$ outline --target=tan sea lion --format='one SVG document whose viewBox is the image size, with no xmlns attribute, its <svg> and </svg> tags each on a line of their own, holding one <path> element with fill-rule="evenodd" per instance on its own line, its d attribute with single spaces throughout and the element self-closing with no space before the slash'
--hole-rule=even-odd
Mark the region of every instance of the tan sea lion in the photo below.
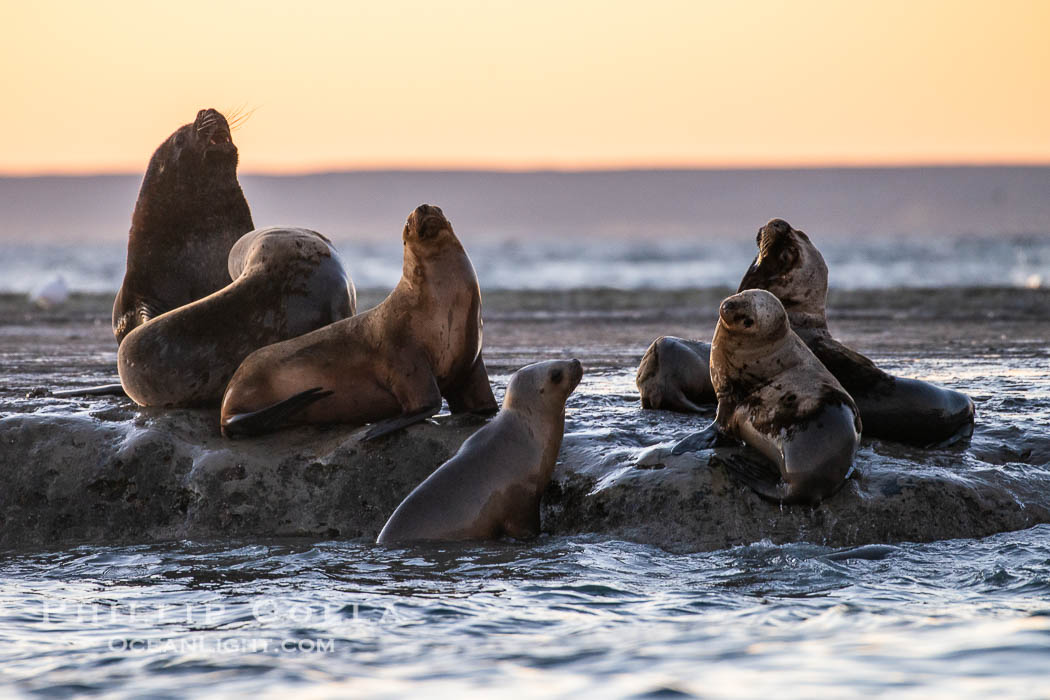
<svg viewBox="0 0 1050 700">
<path fill-rule="evenodd" d="M 464 442 L 458 452 L 415 488 L 396 509 L 380 533 L 377 542 L 383 544 L 407 541 L 440 540 L 487 540 L 507 536 L 522 539 L 538 535 L 540 528 L 540 499 L 551 478 L 564 433 L 565 401 L 579 383 L 583 372 L 579 360 L 542 362 L 529 365 L 515 372 L 509 381 L 502 408 L 496 417 Z"/>
<path fill-rule="evenodd" d="M 686 438 L 673 448 L 672 455 L 713 446 L 722 437 L 739 440 L 756 449 L 776 466 L 778 476 L 735 463 L 736 471 L 760 496 L 786 503 L 816 503 L 832 495 L 841 486 L 850 471 L 860 438 L 861 421 L 852 398 L 791 328 L 784 307 L 774 295 L 763 290 L 749 290 L 723 300 L 711 350 L 711 375 L 718 401 L 715 423 L 709 428 Z"/>
<path fill-rule="evenodd" d="M 112 319 L 113 332 L 119 344 L 133 330 L 151 318 L 209 295 L 230 283 L 226 260 L 231 248 L 240 237 L 254 228 L 250 211 L 237 179 L 238 151 L 231 138 L 230 127 L 225 117 L 213 108 L 200 111 L 194 121 L 179 128 L 156 149 L 147 168 L 133 213 L 128 245 L 126 272 L 113 306 Z"/>
<path fill-rule="evenodd" d="M 702 412 L 701 404 L 712 404 L 717 402 L 709 371 L 710 344 L 671 336 L 660 336 L 650 345 L 643 356 L 636 374 L 636 385 L 639 391 L 643 408 L 687 412 Z"/>
<path fill-rule="evenodd" d="M 975 411 L 973 401 L 965 394 L 918 380 L 895 377 L 879 369 L 871 360 L 836 341 L 829 332 L 826 319 L 826 301 L 828 286 L 828 269 L 822 256 L 804 232 L 793 229 L 785 220 L 773 219 L 760 229 L 757 235 L 758 254 L 740 283 L 739 290 L 764 289 L 774 294 L 783 304 L 794 330 L 838 380 L 854 399 L 862 417 L 866 436 L 925 446 L 951 442 L 969 437 L 973 433 Z"/>
<path fill-rule="evenodd" d="M 375 308 L 303 336 L 258 350 L 246 358 L 231 380 L 223 399 L 221 423 L 224 434 L 233 437 L 269 432 L 289 423 L 345 423 L 357 425 L 378 421 L 364 437 L 372 439 L 432 416 L 440 410 L 443 396 L 452 412 L 492 413 L 497 410 L 482 357 L 481 295 L 473 265 L 439 207 L 422 205 L 409 216 L 403 231 L 403 276 L 389 296 Z"/>
<path fill-rule="evenodd" d="M 356 308 L 356 292 L 339 256 L 327 238 L 312 230 L 293 228 L 265 228 L 245 234 L 229 252 L 228 273 L 233 282 L 210 295 L 160 315 L 130 332 L 118 348 L 118 369 L 124 389 L 133 400 L 143 406 L 187 406 L 218 405 L 231 376 L 245 358 L 256 349 L 303 334 L 351 316 Z"/>
</svg>

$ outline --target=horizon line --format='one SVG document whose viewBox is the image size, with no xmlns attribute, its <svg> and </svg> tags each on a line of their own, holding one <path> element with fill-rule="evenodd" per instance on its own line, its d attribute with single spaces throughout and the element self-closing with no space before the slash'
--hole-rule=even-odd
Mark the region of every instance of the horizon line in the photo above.
<svg viewBox="0 0 1050 700">
<path fill-rule="evenodd" d="M 240 171 L 238 176 L 263 177 L 309 177 L 351 174 L 518 174 L 578 174 L 728 172 L 772 172 L 866 170 L 1029 169 L 1050 169 L 1050 161 L 975 161 L 946 161 L 878 163 L 780 164 L 768 165 L 665 165 L 561 167 L 407 166 L 322 167 L 314 169 L 256 169 Z M 0 170 L 0 179 L 27 179 L 141 176 L 144 170 Z"/>
</svg>

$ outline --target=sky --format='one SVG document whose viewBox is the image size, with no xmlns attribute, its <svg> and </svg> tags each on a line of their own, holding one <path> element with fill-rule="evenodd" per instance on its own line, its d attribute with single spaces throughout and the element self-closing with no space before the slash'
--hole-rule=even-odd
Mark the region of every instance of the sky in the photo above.
<svg viewBox="0 0 1050 700">
<path fill-rule="evenodd" d="M 296 173 L 351 169 L 551 169 L 803 167 L 932 164 L 1050 164 L 1050 0 L 724 0 L 479 0 L 276 0 L 181 2 L 146 0 L 0 0 L 0 95 L 0 175 L 142 172 L 155 146 L 204 107 L 252 112 L 233 136 L 240 149 L 242 173 Z"/>
</svg>

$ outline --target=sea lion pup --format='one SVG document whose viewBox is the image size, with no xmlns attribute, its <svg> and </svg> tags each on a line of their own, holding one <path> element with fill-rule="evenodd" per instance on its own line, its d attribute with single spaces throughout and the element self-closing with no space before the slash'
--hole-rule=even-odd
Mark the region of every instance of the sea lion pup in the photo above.
<svg viewBox="0 0 1050 700">
<path fill-rule="evenodd" d="M 826 319 L 828 272 L 824 259 L 805 233 L 794 229 L 785 220 L 773 219 L 760 229 L 757 236 L 758 254 L 741 281 L 738 291 L 749 289 L 765 289 L 778 297 L 787 311 L 792 327 L 855 400 L 863 420 L 865 435 L 922 446 L 950 443 L 970 436 L 973 432 L 975 411 L 973 401 L 965 394 L 918 380 L 895 377 L 879 369 L 871 360 L 836 341 L 829 332 Z"/>
<path fill-rule="evenodd" d="M 213 293 L 230 283 L 227 267 L 227 256 L 237 239 L 255 227 L 237 178 L 238 151 L 232 140 L 230 127 L 225 117 L 213 108 L 199 111 L 194 121 L 179 128 L 156 149 L 147 168 L 133 213 L 128 245 L 126 272 L 113 306 L 112 328 L 119 344 L 130 332 L 150 319 Z"/>
<path fill-rule="evenodd" d="M 246 358 L 229 383 L 222 404 L 221 425 L 224 434 L 230 437 L 267 433 L 289 423 L 346 423 L 358 425 L 376 422 L 364 437 L 367 441 L 430 417 L 440 410 L 443 396 L 452 412 L 494 413 L 497 409 L 482 356 L 481 294 L 473 266 L 440 208 L 423 204 L 411 213 L 403 230 L 403 275 L 397 286 L 383 302 L 362 314 L 288 341 L 257 350 Z"/>
<path fill-rule="evenodd" d="M 131 331 L 118 348 L 118 369 L 125 391 L 136 403 L 146 406 L 186 406 L 218 405 L 229 380 L 245 357 L 258 348 L 307 333 L 352 315 L 356 307 L 355 289 L 339 256 L 328 239 L 316 232 L 297 228 L 264 228 L 245 235 L 233 246 L 228 258 L 228 274 L 234 281 L 217 292 L 163 314 Z"/>
<path fill-rule="evenodd" d="M 720 438 L 728 437 L 750 445 L 775 464 L 780 478 L 739 460 L 729 464 L 760 496 L 786 503 L 816 503 L 832 495 L 842 485 L 851 468 L 860 437 L 861 421 L 853 400 L 790 327 L 784 307 L 774 295 L 763 290 L 748 290 L 725 299 L 719 308 L 719 318 L 711 349 L 711 377 L 718 399 L 715 423 L 708 429 L 685 438 L 673 448 L 672 455 L 715 445 Z"/>
<path fill-rule="evenodd" d="M 455 455 L 415 488 L 396 509 L 379 534 L 377 544 L 427 540 L 488 540 L 506 536 L 522 539 L 538 535 L 540 528 L 540 499 L 550 480 L 561 444 L 564 430 L 565 401 L 580 382 L 583 372 L 580 362 L 574 359 L 567 361 L 550 361 L 531 364 L 515 372 L 508 384 L 502 408 L 495 418 L 467 439 Z"/>
<path fill-rule="evenodd" d="M 688 412 L 702 412 L 701 404 L 713 404 L 717 401 L 711 381 L 709 368 L 710 344 L 671 336 L 661 336 L 652 343 L 643 356 L 636 374 L 636 385 L 639 391 L 643 408 Z"/>
</svg>

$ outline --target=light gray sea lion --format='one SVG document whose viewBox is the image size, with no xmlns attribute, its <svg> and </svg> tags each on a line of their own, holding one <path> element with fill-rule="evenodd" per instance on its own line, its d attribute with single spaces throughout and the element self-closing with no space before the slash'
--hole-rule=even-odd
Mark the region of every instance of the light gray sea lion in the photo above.
<svg viewBox="0 0 1050 700">
<path fill-rule="evenodd" d="M 684 412 L 702 412 L 701 404 L 713 404 L 717 401 L 711 381 L 709 367 L 710 343 L 662 335 L 652 343 L 643 356 L 636 374 L 636 385 L 639 391 L 643 408 Z"/>
<path fill-rule="evenodd" d="M 761 496 L 785 503 L 817 503 L 835 493 L 849 474 L 860 438 L 861 421 L 852 398 L 792 330 L 782 304 L 774 295 L 763 290 L 748 290 L 723 300 L 711 350 L 711 376 L 718 399 L 715 423 L 708 429 L 688 437 L 673 448 L 672 455 L 714 446 L 721 437 L 739 440 L 756 449 L 775 465 L 780 477 L 736 463 L 737 473 Z"/>
<path fill-rule="evenodd" d="M 229 253 L 227 274 L 234 282 L 206 297 L 164 313 L 128 333 L 118 350 L 118 370 L 127 395 L 143 406 L 195 406 L 218 405 L 229 380 L 243 360 L 256 349 L 303 334 L 351 316 L 356 308 L 356 292 L 339 256 L 328 239 L 316 232 L 297 228 L 264 228 L 242 236 Z"/>
<path fill-rule="evenodd" d="M 179 128 L 156 149 L 147 168 L 134 209 L 128 243 L 126 272 L 113 306 L 112 321 L 114 335 L 119 343 L 134 329 L 156 316 L 209 295 L 230 283 L 227 267 L 227 257 L 234 243 L 244 234 L 254 229 L 250 211 L 237 179 L 238 150 L 232 141 L 230 127 L 225 117 L 213 108 L 200 111 L 194 121 Z"/>
<path fill-rule="evenodd" d="M 221 422 L 224 434 L 230 437 L 267 433 L 289 423 L 344 423 L 358 425 L 377 421 L 364 437 L 372 439 L 430 417 L 440 410 L 444 396 L 452 412 L 492 413 L 497 410 L 482 357 L 481 295 L 473 265 L 439 207 L 421 204 L 409 217 L 403 231 L 404 258 L 402 279 L 388 297 L 374 309 L 295 339 L 263 348 L 248 356 L 233 377 L 223 398 Z"/>
<path fill-rule="evenodd" d="M 550 480 L 563 437 L 565 401 L 581 380 L 583 369 L 576 359 L 569 361 L 548 361 L 529 365 L 517 371 L 509 381 L 502 408 L 496 417 L 464 442 L 458 452 L 415 488 L 397 508 L 379 534 L 378 544 L 430 540 L 488 540 L 506 536 L 522 539 L 538 535 L 540 528 L 540 499 Z"/>
<path fill-rule="evenodd" d="M 948 443 L 969 437 L 973 433 L 975 411 L 973 401 L 964 394 L 918 380 L 895 377 L 879 369 L 871 360 L 836 341 L 828 330 L 825 310 L 828 285 L 828 269 L 822 256 L 804 232 L 793 229 L 785 220 L 773 219 L 760 229 L 757 236 L 758 254 L 740 283 L 739 290 L 764 289 L 776 295 L 783 304 L 795 331 L 854 399 L 862 417 L 866 436 L 925 446 Z"/>
</svg>

